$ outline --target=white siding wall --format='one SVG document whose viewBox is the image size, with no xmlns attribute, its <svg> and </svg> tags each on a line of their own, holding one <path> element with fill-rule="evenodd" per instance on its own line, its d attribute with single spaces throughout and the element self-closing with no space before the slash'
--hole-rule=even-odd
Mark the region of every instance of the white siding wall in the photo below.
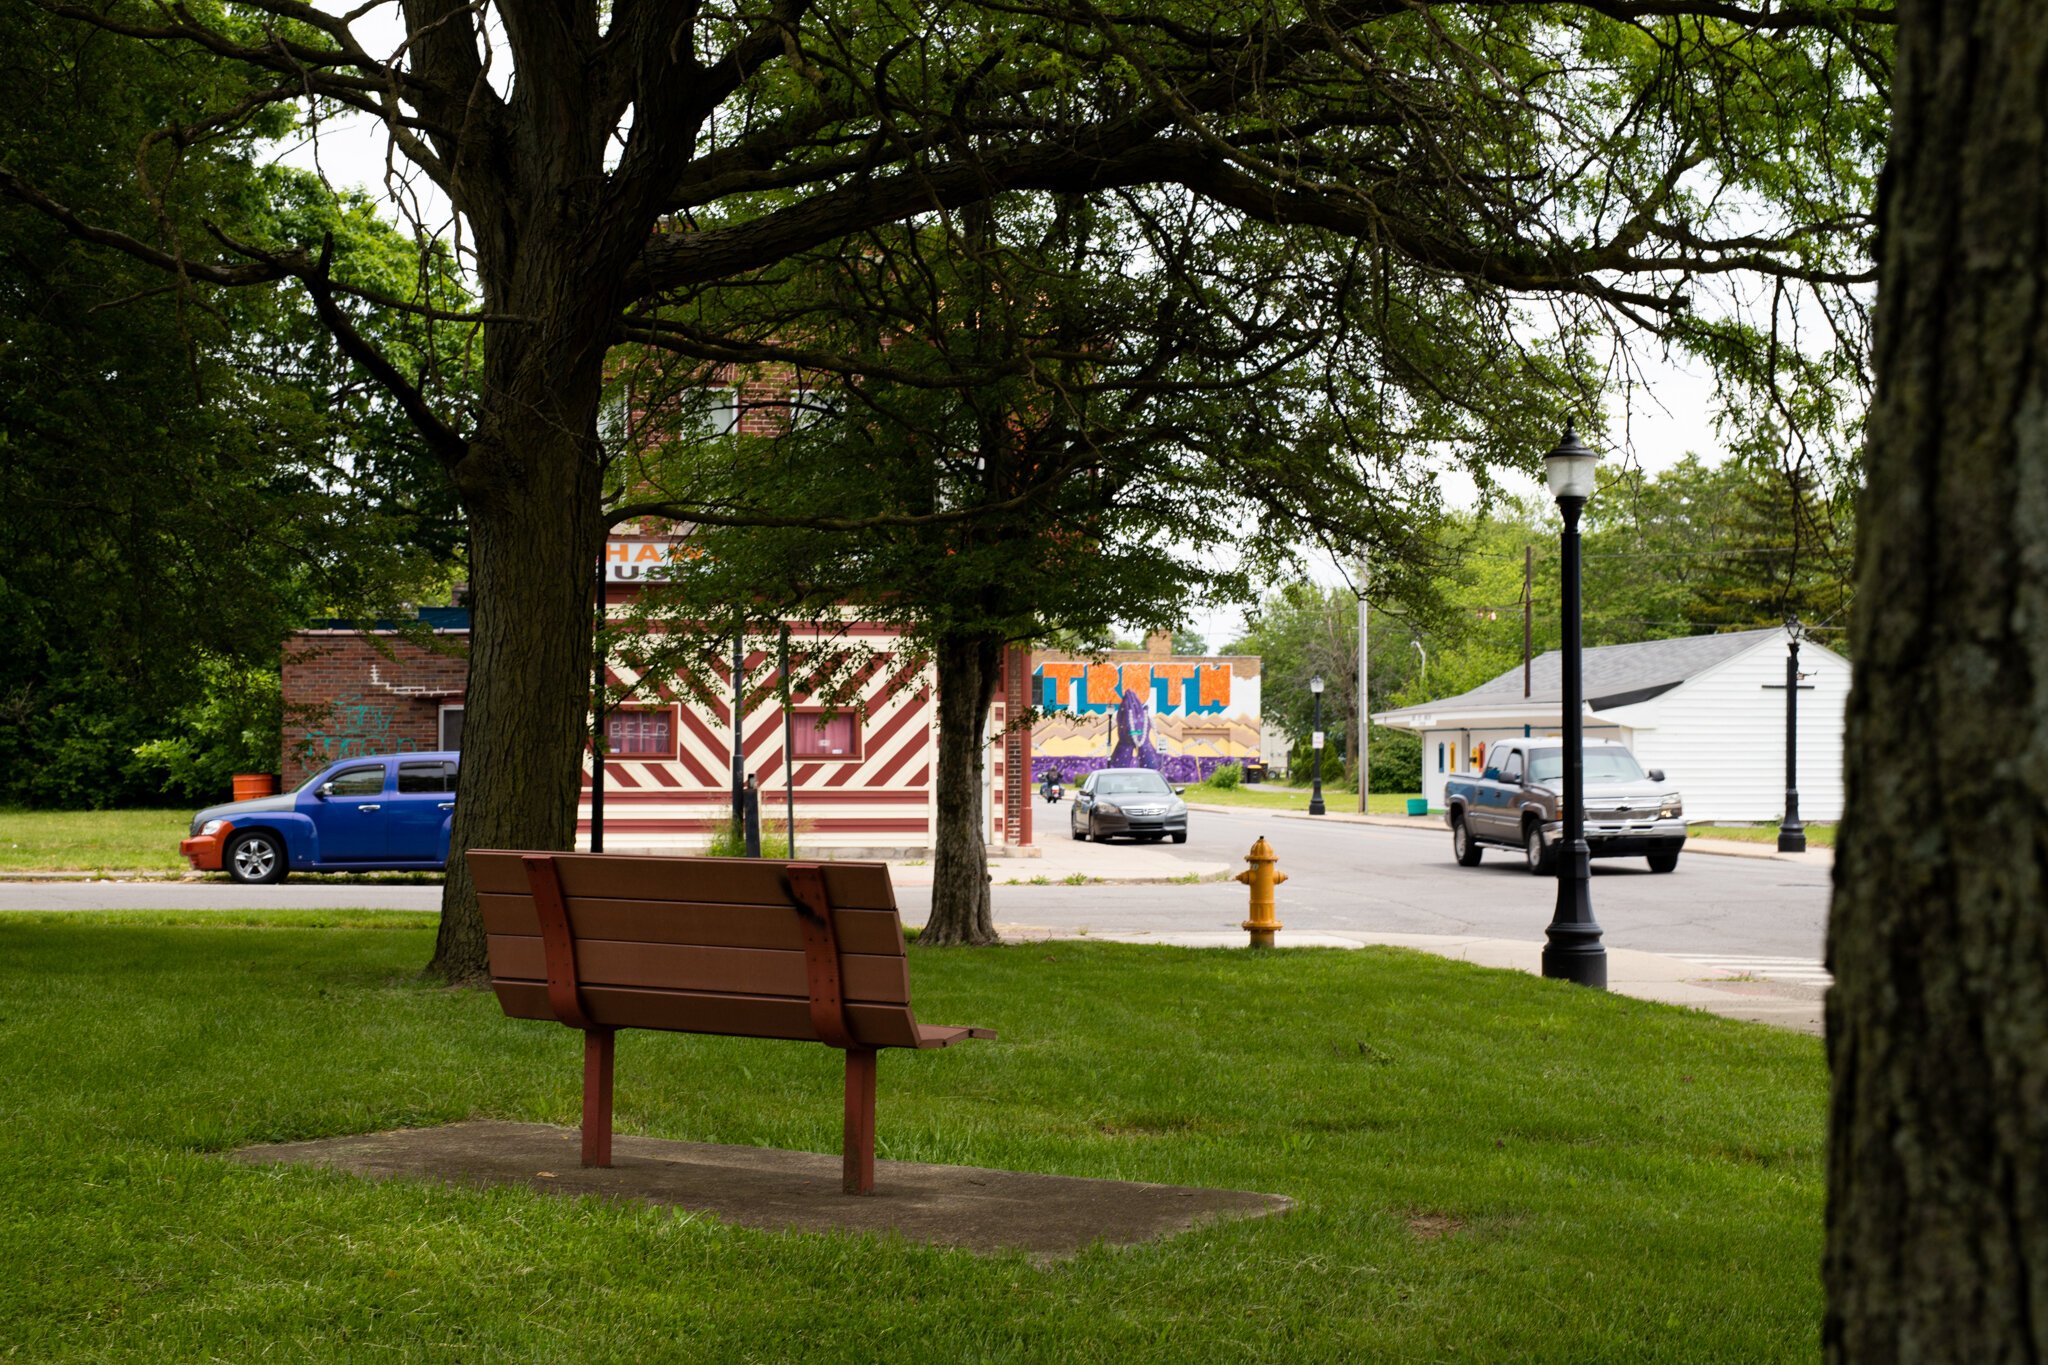
<svg viewBox="0 0 2048 1365">
<path fill-rule="evenodd" d="M 1634 751 L 1644 767 L 1664 768 L 1673 786 L 1683 793 L 1688 821 L 1777 821 L 1784 805 L 1785 647 L 1781 640 L 1767 640 L 1648 703 L 1603 713 L 1634 730 Z M 1844 712 L 1850 675 L 1848 662 L 1810 642 L 1801 647 L 1802 683 L 1812 685 L 1798 694 L 1798 783 L 1802 820 L 1839 820 L 1843 801 L 1841 764 Z"/>
</svg>

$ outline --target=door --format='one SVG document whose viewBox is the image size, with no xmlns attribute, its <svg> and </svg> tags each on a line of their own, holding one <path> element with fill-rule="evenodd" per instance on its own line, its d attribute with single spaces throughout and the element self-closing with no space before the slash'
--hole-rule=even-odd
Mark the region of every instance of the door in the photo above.
<svg viewBox="0 0 2048 1365">
<path fill-rule="evenodd" d="M 370 861 L 384 856 L 386 845 L 386 803 L 387 763 L 376 762 L 345 766 L 326 779 L 300 802 L 300 810 L 311 818 L 317 831 L 317 860 L 322 863 Z"/>
<path fill-rule="evenodd" d="M 1492 832 L 1496 838 L 1520 841 L 1520 806 L 1522 790 L 1524 757 L 1520 749 L 1510 749 L 1495 760 L 1499 766 L 1499 780 L 1491 796 L 1490 814 Z"/>
<path fill-rule="evenodd" d="M 386 855 L 390 861 L 445 863 L 448 845 L 448 827 L 455 800 L 455 763 L 439 759 L 414 760 L 400 759 L 397 764 L 395 791 L 387 797 L 387 836 Z"/>
</svg>

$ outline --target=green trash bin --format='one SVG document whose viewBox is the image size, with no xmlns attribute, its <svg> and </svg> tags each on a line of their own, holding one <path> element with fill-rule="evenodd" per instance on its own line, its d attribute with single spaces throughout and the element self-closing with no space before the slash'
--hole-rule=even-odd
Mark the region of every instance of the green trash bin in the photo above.
<svg viewBox="0 0 2048 1365">
<path fill-rule="evenodd" d="M 1406 807 L 1408 816 L 1426 816 L 1429 812 L 1429 803 L 1425 797 L 1407 798 Z"/>
</svg>

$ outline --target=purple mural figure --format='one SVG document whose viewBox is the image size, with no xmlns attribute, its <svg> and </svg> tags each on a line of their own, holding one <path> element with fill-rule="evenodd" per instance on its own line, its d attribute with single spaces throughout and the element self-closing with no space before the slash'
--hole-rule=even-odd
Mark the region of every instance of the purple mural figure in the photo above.
<svg viewBox="0 0 2048 1365">
<path fill-rule="evenodd" d="M 1135 691 L 1126 689 L 1116 713 L 1117 742 L 1112 752 L 1109 766 L 1115 768 L 1141 767 L 1159 771 L 1163 766 L 1162 759 L 1150 736 L 1150 716 L 1148 710 Z"/>
</svg>

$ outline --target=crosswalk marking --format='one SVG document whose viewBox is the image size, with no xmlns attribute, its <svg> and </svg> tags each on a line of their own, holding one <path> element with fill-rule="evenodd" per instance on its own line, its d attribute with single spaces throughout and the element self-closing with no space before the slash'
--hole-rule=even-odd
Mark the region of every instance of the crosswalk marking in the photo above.
<svg viewBox="0 0 2048 1365">
<path fill-rule="evenodd" d="M 1833 984 L 1831 975 L 1820 961 L 1801 958 L 1745 955 L 1676 953 L 1667 955 L 1681 961 L 1692 963 L 1715 972 L 1733 976 L 1752 976 L 1781 982 L 1825 987 Z"/>
</svg>

